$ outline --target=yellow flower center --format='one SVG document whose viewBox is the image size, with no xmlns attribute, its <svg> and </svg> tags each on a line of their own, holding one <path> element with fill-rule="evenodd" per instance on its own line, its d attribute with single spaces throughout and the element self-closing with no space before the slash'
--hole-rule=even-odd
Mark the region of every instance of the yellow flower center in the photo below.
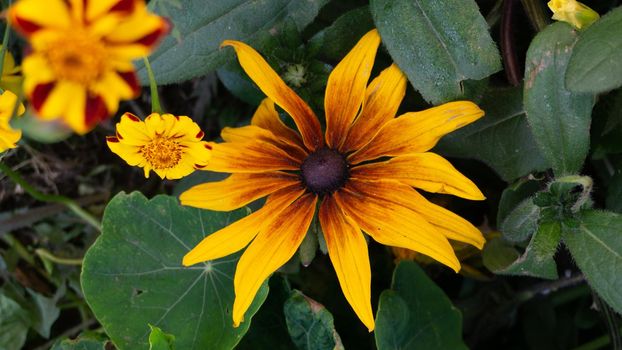
<svg viewBox="0 0 622 350">
<path fill-rule="evenodd" d="M 68 33 L 63 39 L 52 42 L 49 46 L 45 53 L 52 69 L 58 78 L 75 82 L 84 85 L 88 85 L 99 79 L 105 71 L 106 67 L 107 56 L 105 47 L 99 39 L 92 37 L 85 33 Z"/>
<path fill-rule="evenodd" d="M 182 146 L 176 142 L 164 137 L 157 137 L 148 144 L 141 147 L 141 152 L 145 160 L 155 169 L 167 169 L 176 166 L 180 161 L 182 154 Z"/>
</svg>

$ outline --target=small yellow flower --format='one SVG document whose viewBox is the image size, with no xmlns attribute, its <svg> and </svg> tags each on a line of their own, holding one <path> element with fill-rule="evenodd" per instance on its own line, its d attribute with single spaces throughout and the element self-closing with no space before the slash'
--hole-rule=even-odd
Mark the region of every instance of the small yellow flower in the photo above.
<svg viewBox="0 0 622 350">
<path fill-rule="evenodd" d="M 326 129 L 324 133 L 314 112 L 278 75 L 253 48 L 239 41 L 225 41 L 223 45 L 233 47 L 244 70 L 267 96 L 252 118 L 251 125 L 238 128 L 226 128 L 221 132 L 224 143 L 213 143 L 212 157 L 205 170 L 233 174 L 225 180 L 197 185 L 179 196 L 183 205 L 221 211 L 233 210 L 265 196 L 267 200 L 261 209 L 208 236 L 183 257 L 183 264 L 187 266 L 229 255 L 247 247 L 237 265 L 234 279 L 235 299 L 232 312 L 234 326 L 238 326 L 264 280 L 289 260 L 299 247 L 317 210 L 329 255 L 344 294 L 354 311 L 371 332 L 375 327 L 371 304 L 371 270 L 364 232 L 380 243 L 420 252 L 458 271 L 461 266 L 448 240 L 465 242 L 481 249 L 485 241 L 481 232 L 466 220 L 427 200 L 415 188 L 430 192 L 446 193 L 474 200 L 483 200 L 484 196 L 473 182 L 457 171 L 447 160 L 429 151 L 442 136 L 481 118 L 485 113 L 471 101 L 455 101 L 423 111 L 395 116 L 406 90 L 406 77 L 394 63 L 368 84 L 380 40 L 379 32 L 372 30 L 363 37 L 329 75 L 325 95 Z M 275 108 L 275 103 L 291 116 L 298 129 L 294 130 L 284 124 Z"/>
<path fill-rule="evenodd" d="M 168 30 L 168 23 L 162 18 L 148 12 L 144 0 L 20 0 L 8 10 L 7 16 L 11 25 L 29 41 L 32 52 L 23 59 L 24 91 L 40 119 L 61 119 L 77 133 L 83 134 L 95 127 L 98 123 L 116 112 L 120 101 L 134 98 L 141 92 L 133 65 L 132 60 L 148 55 Z"/>
<path fill-rule="evenodd" d="M 581 29 L 590 25 L 599 19 L 599 14 L 585 5 L 575 0 L 552 0 L 548 2 L 548 6 L 554 14 L 553 13 L 552 19 L 566 22 L 578 29 Z"/>
<path fill-rule="evenodd" d="M 16 95 L 12 92 L 7 90 L 0 95 L 0 153 L 5 151 L 8 149 L 16 147 L 16 143 L 20 140 L 22 135 L 21 130 L 15 130 L 10 127 L 9 122 L 18 99 Z M 17 115 L 22 115 L 25 111 L 24 106 L 20 103 L 17 111 Z"/>
<path fill-rule="evenodd" d="M 116 136 L 107 137 L 107 143 L 110 149 L 130 165 L 144 168 L 145 177 L 149 177 L 150 170 L 154 171 L 163 179 L 178 179 L 190 174 L 196 169 L 200 169 L 206 166 L 211 156 L 211 146 L 202 139 L 204 135 L 199 126 L 186 116 L 174 116 L 170 114 L 161 114 L 154 113 L 148 116 L 144 122 L 131 113 L 125 113 L 116 127 Z"/>
<path fill-rule="evenodd" d="M 21 85 L 23 79 L 21 75 L 21 67 L 15 65 L 15 61 L 13 55 L 7 50 L 5 53 L 4 62 L 2 71 L 2 75 L 0 81 L 0 88 L 3 90 L 7 90 L 11 91 L 17 95 L 21 89 Z M 0 45 L 0 49 L 3 47 Z"/>
</svg>

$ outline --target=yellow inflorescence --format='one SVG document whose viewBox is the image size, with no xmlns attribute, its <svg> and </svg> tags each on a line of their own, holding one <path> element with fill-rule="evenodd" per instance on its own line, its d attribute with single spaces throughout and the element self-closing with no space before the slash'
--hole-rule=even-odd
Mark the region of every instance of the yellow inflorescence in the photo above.
<svg viewBox="0 0 622 350">
<path fill-rule="evenodd" d="M 584 28 L 590 25 L 599 19 L 599 14 L 585 5 L 575 0 L 552 0 L 548 2 L 548 6 L 554 14 L 552 17 L 553 19 L 566 22 L 578 29 Z"/>
</svg>

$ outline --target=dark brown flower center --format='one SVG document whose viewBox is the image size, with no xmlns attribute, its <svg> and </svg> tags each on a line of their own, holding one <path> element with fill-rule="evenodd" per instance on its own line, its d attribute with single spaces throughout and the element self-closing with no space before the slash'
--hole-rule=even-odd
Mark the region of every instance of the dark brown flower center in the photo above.
<svg viewBox="0 0 622 350">
<path fill-rule="evenodd" d="M 307 156 L 301 167 L 302 179 L 308 190 L 317 194 L 323 194 L 332 193 L 343 186 L 348 178 L 349 174 L 348 165 L 344 156 L 337 151 L 327 148 L 321 148 Z"/>
</svg>

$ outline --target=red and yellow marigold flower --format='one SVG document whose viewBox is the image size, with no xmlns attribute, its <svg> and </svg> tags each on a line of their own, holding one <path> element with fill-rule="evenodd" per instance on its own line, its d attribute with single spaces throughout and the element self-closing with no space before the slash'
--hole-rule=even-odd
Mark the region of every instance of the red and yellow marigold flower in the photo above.
<svg viewBox="0 0 622 350">
<path fill-rule="evenodd" d="M 223 129 L 224 143 L 212 143 L 213 153 L 206 170 L 233 174 L 223 181 L 197 185 L 179 196 L 183 205 L 228 212 L 267 195 L 267 201 L 261 209 L 208 236 L 182 259 L 185 266 L 229 255 L 248 246 L 238 262 L 234 280 L 235 298 L 232 317 L 235 327 L 239 324 L 264 280 L 293 256 L 304 238 L 319 202 L 319 219 L 332 263 L 336 271 L 344 295 L 358 316 L 371 332 L 375 327 L 371 306 L 371 275 L 367 244 L 363 232 L 382 244 L 406 248 L 425 254 L 458 271 L 460 264 L 448 240 L 464 241 L 481 249 L 485 240 L 477 228 L 459 216 L 426 200 L 414 187 L 430 192 L 446 193 L 474 200 L 485 199 L 478 187 L 440 156 L 429 151 L 442 136 L 478 119 L 484 114 L 476 104 L 464 101 L 449 103 L 423 111 L 407 113 L 394 118 L 405 92 L 406 78 L 396 65 L 391 65 L 367 86 L 381 37 L 374 30 L 366 34 L 329 75 L 325 96 L 326 131 L 323 135 L 318 119 L 308 105 L 286 85 L 257 52 L 242 42 L 226 41 L 222 45 L 233 47 L 237 53 L 241 66 L 267 97 L 258 108 L 249 126 Z M 275 108 L 275 103 L 293 118 L 299 132 L 285 126 Z"/>
<path fill-rule="evenodd" d="M 32 51 L 23 59 L 24 91 L 39 116 L 44 119 L 61 119 L 77 133 L 86 133 L 101 121 L 116 112 L 120 101 L 135 98 L 140 91 L 132 60 L 148 55 L 168 30 L 168 23 L 162 18 L 148 12 L 144 0 L 20 0 L 8 10 L 8 18 L 12 26 L 28 40 Z"/>
<path fill-rule="evenodd" d="M 22 135 L 21 130 L 16 130 L 12 129 L 9 123 L 18 100 L 17 96 L 13 92 L 6 90 L 0 96 L 0 154 L 10 148 L 15 148 L 17 143 L 21 138 Z M 19 115 L 23 114 L 25 110 L 24 106 L 20 103 L 15 114 Z"/>
<path fill-rule="evenodd" d="M 118 155 L 130 165 L 142 167 L 147 179 L 152 169 L 161 179 L 178 179 L 188 175 L 197 169 L 204 168 L 208 162 L 211 155 L 211 147 L 206 141 L 202 141 L 204 134 L 200 127 L 187 116 L 175 116 L 171 114 L 161 114 L 153 113 L 146 118 L 144 122 L 131 113 L 125 113 L 116 127 L 116 136 L 107 137 L 107 143 L 112 152 Z"/>
</svg>

